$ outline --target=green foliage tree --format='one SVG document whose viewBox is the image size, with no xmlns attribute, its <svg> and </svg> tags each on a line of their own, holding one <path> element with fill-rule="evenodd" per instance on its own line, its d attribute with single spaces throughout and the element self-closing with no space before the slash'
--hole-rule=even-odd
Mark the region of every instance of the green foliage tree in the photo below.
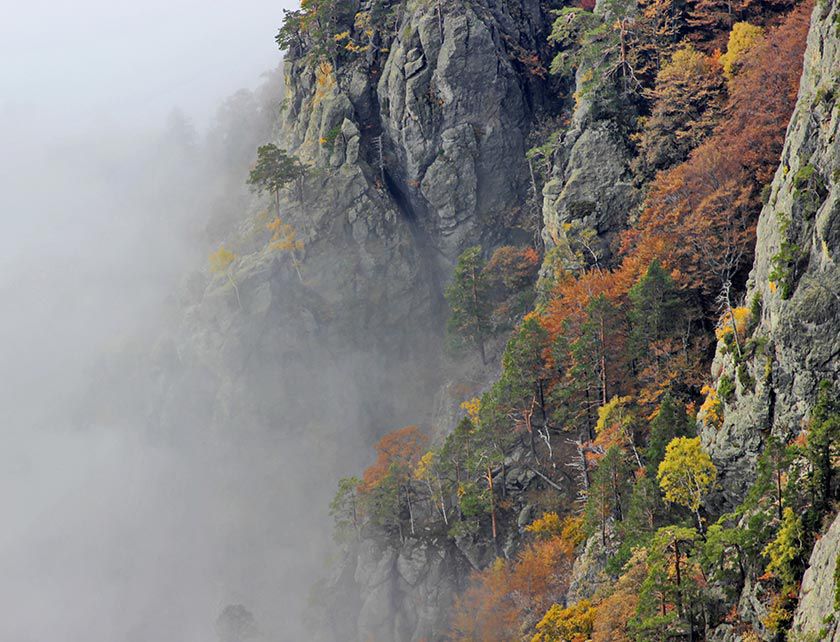
<svg viewBox="0 0 840 642">
<path fill-rule="evenodd" d="M 450 308 L 450 316 L 447 327 L 449 332 L 471 343 L 478 349 L 483 363 L 487 363 L 485 343 L 490 334 L 491 328 L 490 320 L 491 306 L 488 282 L 483 270 L 484 264 L 480 246 L 474 246 L 466 250 L 459 256 L 452 283 L 445 289 L 445 296 Z"/>
<path fill-rule="evenodd" d="M 280 218 L 280 211 L 279 194 L 282 189 L 293 182 L 297 185 L 298 198 L 302 200 L 303 190 L 302 182 L 306 174 L 306 167 L 296 157 L 288 155 L 286 151 L 277 147 L 272 142 L 259 147 L 257 151 L 257 159 L 249 174 L 248 183 L 254 187 L 258 192 L 268 192 L 274 197 L 277 217 Z"/>
<path fill-rule="evenodd" d="M 744 584 L 747 576 L 747 566 L 749 559 L 747 554 L 749 534 L 746 529 L 737 526 L 736 515 L 725 515 L 717 522 L 713 524 L 708 528 L 701 551 L 701 557 L 703 566 L 707 571 L 708 576 L 718 581 L 724 589 L 729 591 L 730 597 L 735 598 Z"/>
<path fill-rule="evenodd" d="M 551 62 L 550 73 L 567 75 L 576 70 L 583 82 L 578 84 L 578 91 L 588 95 L 596 96 L 599 103 L 609 102 L 612 92 L 619 92 L 616 96 L 641 92 L 639 61 L 636 56 L 638 41 L 634 27 L 637 21 L 636 3 L 625 0 L 606 0 L 601 15 L 576 7 L 568 7 L 558 11 L 548 41 L 558 46 L 559 52 Z"/>
<path fill-rule="evenodd" d="M 815 512 L 813 523 L 826 512 L 832 500 L 837 498 L 837 493 L 834 487 L 835 464 L 840 456 L 840 402 L 837 392 L 829 381 L 821 381 L 819 388 L 817 400 L 812 410 L 805 453 L 811 467 L 810 482 L 813 508 Z"/>
<path fill-rule="evenodd" d="M 626 526 L 624 530 L 625 540 L 639 540 L 635 535 L 643 535 L 653 531 L 665 512 L 659 488 L 655 478 L 644 475 L 635 481 L 630 498 L 627 511 Z"/>
<path fill-rule="evenodd" d="M 617 374 L 623 371 L 625 347 L 625 319 L 618 307 L 602 294 L 591 299 L 586 308 L 586 316 L 570 346 L 570 351 L 573 363 L 571 375 L 573 387 L 577 389 L 579 398 L 583 397 L 587 406 L 588 422 L 591 430 L 596 422 L 596 408 L 605 405 L 618 388 Z"/>
<path fill-rule="evenodd" d="M 675 368 L 672 363 L 676 356 L 685 353 L 684 333 L 689 314 L 680 297 L 675 283 L 669 272 L 662 267 L 658 260 L 654 259 L 643 276 L 628 291 L 630 330 L 628 340 L 627 356 L 632 365 L 643 391 L 639 398 L 644 404 L 655 402 L 669 384 Z"/>
<path fill-rule="evenodd" d="M 340 0 L 301 0 L 299 10 L 285 11 L 282 23 L 275 38 L 278 47 L 285 52 L 290 59 L 297 57 L 304 52 L 310 62 L 316 62 L 320 60 L 328 60 L 335 69 L 337 62 L 337 56 L 339 49 L 339 41 L 336 37 L 345 25 L 353 25 L 354 5 Z"/>
<path fill-rule="evenodd" d="M 622 449 L 617 446 L 611 446 L 600 460 L 591 477 L 591 482 L 584 511 L 586 526 L 592 532 L 600 532 L 602 545 L 606 546 L 607 525 L 611 520 L 622 521 L 624 516 L 624 506 L 630 490 L 629 481 L 631 471 L 626 459 L 626 455 Z"/>
<path fill-rule="evenodd" d="M 347 477 L 339 480 L 337 493 L 330 504 L 330 514 L 333 518 L 335 529 L 335 539 L 341 542 L 358 536 L 362 523 L 362 516 L 360 507 L 359 488 L 363 481 L 356 477 Z"/>
<path fill-rule="evenodd" d="M 687 507 L 695 514 L 700 532 L 704 532 L 702 519 L 699 511 L 701 500 L 713 488 L 717 475 L 717 470 L 708 454 L 702 447 L 699 438 L 677 437 L 670 442 L 666 448 L 665 456 L 658 469 L 658 479 L 666 501 Z"/>
<path fill-rule="evenodd" d="M 678 290 L 669 272 L 662 267 L 658 260 L 654 259 L 643 276 L 639 280 L 628 292 L 630 304 L 629 318 L 631 323 L 630 346 L 636 357 L 653 343 L 673 334 L 679 326 L 682 305 L 679 297 Z"/>
<path fill-rule="evenodd" d="M 701 592 L 696 580 L 699 566 L 696 558 L 698 535 L 695 529 L 669 525 L 658 530 L 647 547 L 647 574 L 640 588 L 636 615 L 630 623 L 630 627 L 638 640 L 695 639 L 696 612 L 700 606 Z"/>
<path fill-rule="evenodd" d="M 515 415 L 517 422 L 525 428 L 529 436 L 532 454 L 536 457 L 534 442 L 535 425 L 533 416 L 537 408 L 540 412 L 540 426 L 544 432 L 543 436 L 550 453 L 551 444 L 548 432 L 548 421 L 546 391 L 549 374 L 545 365 L 544 352 L 549 348 L 549 336 L 535 315 L 530 315 L 524 319 L 508 340 L 502 359 L 502 371 L 495 394 L 489 403 L 498 403 Z"/>
<path fill-rule="evenodd" d="M 674 439 L 678 437 L 695 437 L 695 430 L 686 413 L 683 405 L 676 400 L 667 392 L 663 397 L 655 416 L 651 422 L 647 447 L 645 451 L 645 456 L 648 476 L 655 479 L 660 464 L 664 458 L 667 445 Z"/>
<path fill-rule="evenodd" d="M 450 493 L 456 496 L 458 520 L 451 524 L 450 533 L 453 537 L 475 533 L 478 529 L 482 518 L 488 514 L 491 519 L 491 528 L 495 542 L 496 532 L 496 505 L 494 479 L 494 469 L 503 463 L 504 449 L 500 434 L 482 421 L 477 425 L 468 417 L 464 417 L 444 441 L 439 454 L 440 471 L 445 493 Z"/>
</svg>

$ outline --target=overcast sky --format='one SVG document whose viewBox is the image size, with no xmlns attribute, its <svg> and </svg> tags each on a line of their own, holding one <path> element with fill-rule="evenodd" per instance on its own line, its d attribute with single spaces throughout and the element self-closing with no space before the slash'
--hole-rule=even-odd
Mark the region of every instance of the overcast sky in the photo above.
<svg viewBox="0 0 840 642">
<path fill-rule="evenodd" d="M 275 539 L 274 519 L 287 478 L 273 449 L 260 448 L 254 453 L 172 446 L 98 417 L 103 425 L 80 429 L 71 412 L 90 391 L 105 384 L 91 377 L 92 366 L 127 344 L 147 326 L 154 327 L 183 274 L 203 268 L 210 248 L 180 234 L 181 209 L 196 215 L 190 222 L 200 229 L 204 189 L 190 182 L 195 156 L 182 156 L 163 134 L 168 114 L 177 107 L 205 130 L 223 99 L 241 88 L 255 88 L 281 58 L 273 39 L 285 8 L 297 0 L 0 0 L 0 379 L 0 510 L 6 525 L 0 534 L 0 641 L 5 642 L 128 642 L 153 640 L 210 641 L 216 615 L 227 602 L 247 601 L 267 628 L 285 616 L 276 606 L 290 555 Z"/>
<path fill-rule="evenodd" d="M 115 124 L 155 122 L 174 107 L 182 108 L 201 127 L 210 118 L 221 98 L 242 86 L 253 87 L 262 72 L 276 65 L 280 57 L 273 40 L 284 9 L 298 3 L 293 0 L 144 0 L 140 2 L 116 2 L 109 0 L 0 0 L 3 18 L 0 22 L 0 116 L 7 121 L 37 115 L 39 122 L 84 127 L 103 121 Z"/>
</svg>

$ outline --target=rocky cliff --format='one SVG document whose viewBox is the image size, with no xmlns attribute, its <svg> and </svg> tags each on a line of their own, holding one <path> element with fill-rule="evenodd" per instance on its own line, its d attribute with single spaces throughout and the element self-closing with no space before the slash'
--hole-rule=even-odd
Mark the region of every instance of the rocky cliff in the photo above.
<svg viewBox="0 0 840 642">
<path fill-rule="evenodd" d="M 341 133 L 350 132 L 347 148 L 382 150 L 381 187 L 399 215 L 407 216 L 416 247 L 426 252 L 425 275 L 436 274 L 430 290 L 440 286 L 444 267 L 468 243 L 494 244 L 506 224 L 520 222 L 505 217 L 523 204 L 527 188 L 522 144 L 533 124 L 533 108 L 546 102 L 538 79 L 510 61 L 505 39 L 493 35 L 519 30 L 515 38 L 538 50 L 534 35 L 542 32 L 535 8 L 513 19 L 497 7 L 472 4 L 461 15 L 437 14 L 434 5 L 405 10 L 376 84 L 355 71 L 344 95 L 341 80 L 329 89 L 333 104 L 303 126 L 297 117 L 288 142 L 312 157 L 322 152 L 315 143 L 341 122 Z M 840 90 L 836 3 L 821 3 L 813 17 L 797 106 L 788 130 L 782 160 L 759 220 L 755 259 L 745 299 L 755 314 L 749 354 L 737 356 L 722 342 L 713 365 L 713 376 L 735 382 L 736 393 L 726 402 L 722 427 L 700 426 L 702 440 L 718 468 L 721 482 L 707 504 L 712 515 L 734 507 L 744 498 L 768 434 L 788 440 L 803 428 L 821 380 L 838 381 L 838 345 L 840 206 L 836 95 Z M 349 613 L 360 639 L 415 640 L 441 637 L 452 598 L 464 587 L 468 571 L 484 567 L 493 556 L 486 534 L 460 540 L 422 536 L 399 544 L 382 542 L 372 533 L 350 552 L 327 590 L 334 594 L 355 593 Z M 635 150 L 619 120 L 584 95 L 585 69 L 577 71 L 578 103 L 553 152 L 550 171 L 542 192 L 543 240 L 573 262 L 571 233 L 595 232 L 594 263 L 609 264 L 617 237 L 641 202 L 640 178 L 630 169 Z M 591 597 L 604 581 L 606 556 L 595 536 L 581 552 L 573 572 L 569 601 Z M 527 494 L 548 487 L 524 466 L 524 480 L 509 491 L 513 508 L 502 520 L 508 551 L 515 552 L 523 526 L 529 522 Z M 376 187 L 378 156 L 360 154 L 360 173 Z M 303 84 L 291 77 L 288 85 L 305 84 L 315 100 L 319 80 L 314 76 Z M 744 594 L 745 619 L 751 618 L 749 586 Z M 331 151 L 330 163 L 342 166 L 341 152 Z M 574 498 L 575 483 L 560 491 Z M 730 630 L 724 626 L 714 634 L 725 638 Z M 622 542 L 611 542 L 610 557 Z"/>
<path fill-rule="evenodd" d="M 840 334 L 837 327 L 840 316 L 840 116 L 836 101 L 840 86 L 840 40 L 837 33 L 840 11 L 836 2 L 818 3 L 813 14 L 796 108 L 789 125 L 782 157 L 758 223 L 755 259 L 749 279 L 746 301 L 751 307 L 755 328 L 744 355 L 739 357 L 731 345 L 719 343 L 712 373 L 717 382 L 727 378 L 736 386 L 731 400 L 725 403 L 721 428 L 707 427 L 700 433 L 720 472 L 719 492 L 708 500 L 714 510 L 730 509 L 743 500 L 756 474 L 756 461 L 770 435 L 786 442 L 805 429 L 822 380 L 840 386 Z M 793 629 L 796 640 L 836 640 L 833 568 L 838 554 L 837 519 L 815 546 L 802 585 Z M 767 616 L 755 584 L 746 584 L 739 603 L 740 614 L 762 631 L 761 619 Z M 718 632 L 726 639 L 740 639 L 723 626 Z"/>
<path fill-rule="evenodd" d="M 771 434 L 786 440 L 799 433 L 816 398 L 819 381 L 828 380 L 838 386 L 840 345 L 837 321 L 840 316 L 840 263 L 840 112 L 837 107 L 837 96 L 840 91 L 840 42 L 836 34 L 839 8 L 836 2 L 819 3 L 813 14 L 797 103 L 787 131 L 784 150 L 766 203 L 759 217 L 754 265 L 750 275 L 745 305 L 751 306 L 757 323 L 750 345 L 752 355 L 739 361 L 734 351 L 721 342 L 711 373 L 718 381 L 725 376 L 736 385 L 733 400 L 726 405 L 721 429 L 707 428 L 702 436 L 721 472 L 722 503 L 732 506 L 742 499 L 753 476 L 755 462 L 766 437 Z"/>
<path fill-rule="evenodd" d="M 800 601 L 795 613 L 792 629 L 795 639 L 837 642 L 840 638 L 840 624 L 837 619 L 840 612 L 840 571 L 838 571 L 838 560 L 840 560 L 840 518 L 838 516 L 825 534 L 815 545 L 810 557 L 807 570 L 803 579 L 800 594 Z"/>
<path fill-rule="evenodd" d="M 371 16 L 387 5 L 370 46 L 314 64 L 306 45 L 289 51 L 285 64 L 285 94 L 273 141 L 308 167 L 297 188 L 283 191 L 278 202 L 257 194 L 238 217 L 238 229 L 224 241 L 234 260 L 217 274 L 194 274 L 182 290 L 183 319 L 156 353 L 155 397 L 148 410 L 163 433 L 177 434 L 181 425 L 203 425 L 211 439 L 263 441 L 266 433 L 277 435 L 278 457 L 289 464 L 288 484 L 302 491 L 291 501 L 290 515 L 304 514 L 307 506 L 326 507 L 337 473 L 361 467 L 369 444 L 387 428 L 412 423 L 434 423 L 434 414 L 450 416 L 463 398 L 440 391 L 444 377 L 481 387 L 493 370 L 472 362 L 442 364 L 444 307 L 442 292 L 459 252 L 473 243 L 491 247 L 512 239 L 532 239 L 540 223 L 521 205 L 530 186 L 525 155 L 527 138 L 541 112 L 556 110 L 558 91 L 549 91 L 542 57 L 551 18 L 539 1 L 362 2 L 354 6 L 355 14 Z M 417 640 L 442 634 L 446 610 L 470 570 L 493 558 L 485 544 L 459 547 L 410 538 L 400 547 L 373 538 L 363 541 L 336 576 L 335 598 L 337 639 L 352 639 L 346 626 L 355 621 L 360 639 Z M 275 535 L 291 549 L 325 551 L 330 528 L 319 521 L 316 535 L 302 533 L 290 520 L 289 530 Z M 277 215 L 292 227 L 302 246 L 290 252 L 271 247 L 266 226 Z M 367 26 L 354 24 L 351 13 L 347 37 L 358 43 L 368 36 Z M 510 476 L 511 484 L 529 485 L 535 475 L 523 469 Z M 303 555 L 292 567 L 307 563 L 314 576 L 319 561 Z"/>
<path fill-rule="evenodd" d="M 264 226 L 276 215 L 270 198 L 255 196 L 229 245 L 236 255 L 229 268 L 211 276 L 195 275 L 183 292 L 184 316 L 177 331 L 159 350 L 155 422 L 165 430 L 183 423 L 207 425 L 210 435 L 241 439 L 268 431 L 296 438 L 283 444 L 285 459 L 319 463 L 287 480 L 297 488 L 315 486 L 325 490 L 300 497 L 292 514 L 304 514 L 311 505 L 325 506 L 336 472 L 361 468 L 364 447 L 388 428 L 415 422 L 453 428 L 464 381 L 472 393 L 486 388 L 495 373 L 499 344 L 488 368 L 469 360 L 450 362 L 442 355 L 443 290 L 459 252 L 476 243 L 488 249 L 510 241 L 530 241 L 540 231 L 547 247 L 574 263 L 573 234 L 593 234 L 588 263 L 614 267 L 615 241 L 641 203 L 643 181 L 631 171 L 635 145 L 620 120 L 584 94 L 585 68 L 576 77 L 547 81 L 547 35 L 553 17 L 539 0 L 439 0 L 354 3 L 354 16 L 335 37 L 349 45 L 316 61 L 305 41 L 291 47 L 285 66 L 286 95 L 273 141 L 308 166 L 300 185 L 283 191 L 275 207 L 303 244 L 288 252 L 271 246 Z M 797 107 L 789 127 L 782 160 L 759 221 L 756 254 L 745 299 L 755 314 L 749 350 L 738 356 L 721 342 L 712 375 L 735 383 L 735 393 L 725 401 L 722 426 L 702 428 L 702 440 L 718 468 L 720 485 L 706 505 L 716 515 L 742 501 L 768 434 L 790 439 L 803 427 L 822 379 L 838 383 L 840 296 L 840 186 L 838 5 L 830 0 L 815 9 Z M 503 498 L 495 546 L 484 523 L 476 532 L 452 536 L 418 507 L 415 532 L 398 539 L 369 528 L 348 549 L 318 594 L 328 605 L 324 639 L 410 641 L 445 638 L 450 607 L 472 571 L 515 555 L 539 494 L 551 492 L 560 506 L 577 498 L 579 481 L 566 469 L 579 452 L 567 436 L 555 432 L 551 480 L 536 469 L 536 451 L 519 444 L 488 475 Z M 543 117 L 556 117 L 566 108 L 564 87 L 576 84 L 579 99 L 555 146 L 540 199 L 525 155 Z M 621 545 L 611 517 L 609 551 L 593 535 L 579 551 L 568 599 L 587 598 L 608 581 L 605 560 Z M 810 632 L 827 598 L 823 586 L 836 552 L 836 525 L 814 553 L 796 626 Z M 310 537 L 292 525 L 277 538 L 297 542 Z M 604 17 L 608 3 L 597 3 L 595 14 Z M 542 200 L 538 221 L 530 201 Z M 326 540 L 326 526 L 313 539 Z"/>
</svg>

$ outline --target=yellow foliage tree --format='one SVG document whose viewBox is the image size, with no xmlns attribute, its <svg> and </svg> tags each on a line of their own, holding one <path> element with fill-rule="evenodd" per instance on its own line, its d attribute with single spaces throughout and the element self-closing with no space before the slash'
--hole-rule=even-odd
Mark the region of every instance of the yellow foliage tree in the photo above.
<svg viewBox="0 0 840 642">
<path fill-rule="evenodd" d="M 764 30 L 762 27 L 750 24 L 746 22 L 739 22 L 734 24 L 730 33 L 726 53 L 720 56 L 720 60 L 724 73 L 728 79 L 732 79 L 743 62 L 749 50 L 759 42 L 764 37 Z"/>
<path fill-rule="evenodd" d="M 698 416 L 706 427 L 720 428 L 723 420 L 723 405 L 720 399 L 716 388 L 705 384 L 700 391 L 706 396 L 698 412 Z"/>
<path fill-rule="evenodd" d="M 218 249 L 209 255 L 210 271 L 215 274 L 222 274 L 226 276 L 234 290 L 239 307 L 242 308 L 241 301 L 237 285 L 229 269 L 231 265 L 237 258 L 236 254 L 224 247 L 224 245 L 220 245 Z"/>
<path fill-rule="evenodd" d="M 558 536 L 562 529 L 562 524 L 559 515 L 555 512 L 546 512 L 539 518 L 535 520 L 525 527 L 526 531 L 535 535 L 540 538 Z"/>
<path fill-rule="evenodd" d="M 537 633 L 530 642 L 586 642 L 592 634 L 596 610 L 589 600 L 583 600 L 569 607 L 564 608 L 557 604 L 552 605 L 540 622 L 536 625 Z"/>
<path fill-rule="evenodd" d="M 712 488 L 716 480 L 717 470 L 708 453 L 703 449 L 699 438 L 677 437 L 668 444 L 663 461 L 659 465 L 657 477 L 666 501 L 687 507 L 696 515 L 699 531 L 703 533 L 703 526 L 699 511 L 701 500 Z"/>
<path fill-rule="evenodd" d="M 479 397 L 475 397 L 461 403 L 460 406 L 467 414 L 470 420 L 474 425 L 478 425 L 481 406 L 481 402 Z"/>
<path fill-rule="evenodd" d="M 211 272 L 218 274 L 224 274 L 236 258 L 236 254 L 225 248 L 224 245 L 220 245 L 220 247 L 214 252 L 210 254 L 209 259 Z"/>
<path fill-rule="evenodd" d="M 642 463 L 635 442 L 634 435 L 635 425 L 637 418 L 631 407 L 632 397 L 628 396 L 622 397 L 614 396 L 612 399 L 598 409 L 598 418 L 595 428 L 597 437 L 596 442 L 606 450 L 613 445 L 617 445 L 623 448 L 630 447 L 638 467 L 642 469 Z"/>
<path fill-rule="evenodd" d="M 570 554 L 585 538 L 585 533 L 583 529 L 583 517 L 571 515 L 561 519 L 556 512 L 547 512 L 527 526 L 525 530 L 540 539 L 547 539 L 556 538 L 563 542 Z"/>
<path fill-rule="evenodd" d="M 739 343 L 745 339 L 749 323 L 752 315 L 750 309 L 746 307 L 736 307 L 726 311 L 721 317 L 718 323 L 715 333 L 718 340 L 725 340 L 729 337 L 734 337 Z"/>
<path fill-rule="evenodd" d="M 430 450 L 421 457 L 414 468 L 414 476 L 417 480 L 425 483 L 429 493 L 430 500 L 439 510 L 446 525 L 449 525 L 445 497 L 439 464 L 440 464 L 438 454 L 434 451 Z"/>
<path fill-rule="evenodd" d="M 286 251 L 290 252 L 293 265 L 301 282 L 302 282 L 302 276 L 300 270 L 300 263 L 296 253 L 303 250 L 305 246 L 303 241 L 297 238 L 297 232 L 292 225 L 284 222 L 280 217 L 277 217 L 267 225 L 267 229 L 273 233 L 269 242 L 269 249 L 277 251 Z"/>
</svg>

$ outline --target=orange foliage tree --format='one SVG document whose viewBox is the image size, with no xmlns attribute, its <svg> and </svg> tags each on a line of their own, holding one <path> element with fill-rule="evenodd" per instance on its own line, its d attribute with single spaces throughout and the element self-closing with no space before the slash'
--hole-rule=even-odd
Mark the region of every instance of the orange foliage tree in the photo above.
<svg viewBox="0 0 840 642">
<path fill-rule="evenodd" d="M 374 463 L 365 470 L 359 489 L 371 517 L 378 523 L 384 526 L 396 527 L 402 536 L 402 523 L 399 516 L 404 506 L 408 510 L 410 527 L 413 535 L 415 528 L 413 503 L 414 491 L 412 483 L 414 469 L 426 450 L 428 439 L 417 426 L 412 425 L 391 432 L 382 437 L 375 446 L 377 457 Z"/>
<path fill-rule="evenodd" d="M 456 600 L 451 627 L 453 639 L 464 642 L 506 642 L 521 638 L 524 632 L 530 631 L 553 604 L 561 601 L 567 589 L 572 566 L 574 549 L 581 542 L 580 519 L 568 519 L 557 525 L 561 534 L 549 537 L 539 528 L 533 530 L 538 540 L 525 547 L 513 560 L 498 559 L 486 569 L 473 574 L 470 585 Z"/>
<path fill-rule="evenodd" d="M 708 305 L 724 286 L 742 272 L 751 258 L 757 215 L 761 207 L 761 189 L 769 183 L 778 161 L 787 124 L 794 105 L 800 76 L 811 5 L 807 1 L 791 12 L 781 25 L 768 31 L 767 38 L 752 48 L 738 76 L 732 81 L 723 119 L 709 138 L 693 151 L 686 162 L 659 174 L 652 184 L 637 226 L 623 236 L 623 250 L 630 254 L 642 251 L 654 239 L 661 239 L 664 251 L 660 259 L 675 272 L 682 287 L 696 290 Z M 680 239 L 680 243 L 668 243 L 674 239 Z"/>
</svg>

